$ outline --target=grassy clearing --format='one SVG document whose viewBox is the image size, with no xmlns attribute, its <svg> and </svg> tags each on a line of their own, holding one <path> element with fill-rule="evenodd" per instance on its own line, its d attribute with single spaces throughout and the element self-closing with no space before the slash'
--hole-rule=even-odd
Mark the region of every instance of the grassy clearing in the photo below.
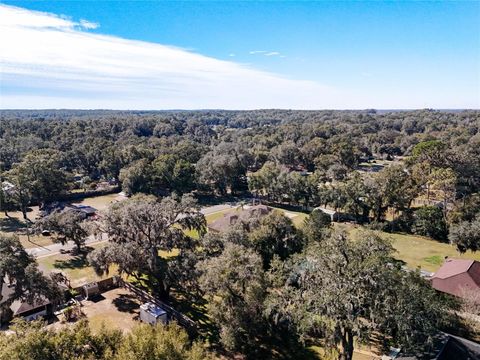
<svg viewBox="0 0 480 360">
<path fill-rule="evenodd" d="M 474 253 L 469 251 L 464 254 L 457 252 L 454 246 L 436 241 L 426 237 L 404 234 L 394 234 L 382 232 L 377 232 L 382 236 L 391 240 L 393 245 L 397 252 L 395 256 L 399 260 L 404 261 L 409 268 L 419 268 L 432 272 L 436 271 L 443 263 L 446 256 L 455 258 L 480 260 L 480 252 Z M 359 236 L 363 227 L 350 224 L 341 223 L 343 224 L 335 224 L 336 228 L 347 230 L 353 237 Z"/>
<path fill-rule="evenodd" d="M 118 194 L 107 194 L 109 195 L 98 196 L 94 197 L 86 198 L 81 201 L 77 202 L 72 202 L 74 203 L 93 207 L 99 211 L 103 211 L 107 210 L 110 205 L 116 201 L 117 196 L 118 198 Z"/>
<path fill-rule="evenodd" d="M 218 219 L 223 217 L 224 215 L 235 212 L 240 212 L 240 207 L 236 207 L 238 208 L 231 208 L 223 210 L 218 211 L 213 213 L 211 213 L 205 216 L 206 222 L 207 220 L 207 224 L 209 224 Z"/>
<path fill-rule="evenodd" d="M 89 265 L 86 258 L 87 253 L 84 253 L 76 255 L 69 253 L 60 253 L 54 255 L 42 257 L 37 259 L 40 269 L 46 273 L 53 272 L 51 271 L 57 272 L 61 271 L 63 273 L 69 278 L 73 287 L 79 286 L 85 283 L 104 279 L 115 273 L 116 268 L 113 265 L 110 270 L 109 275 L 99 276 L 95 273 L 94 269 Z M 95 248 L 99 248 L 105 246 L 105 242 L 88 247 L 90 252 Z"/>
</svg>

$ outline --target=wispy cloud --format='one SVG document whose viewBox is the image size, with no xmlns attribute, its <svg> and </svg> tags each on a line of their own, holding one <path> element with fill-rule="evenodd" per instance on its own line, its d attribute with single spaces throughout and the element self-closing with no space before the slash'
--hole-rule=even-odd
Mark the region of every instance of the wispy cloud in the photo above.
<svg viewBox="0 0 480 360">
<path fill-rule="evenodd" d="M 338 108 L 345 99 L 336 90 L 312 81 L 290 79 L 231 61 L 223 61 L 178 48 L 154 43 L 128 40 L 122 38 L 91 33 L 86 30 L 96 29 L 99 25 L 86 20 L 74 21 L 69 18 L 0 4 L 0 60 L 2 93 L 0 107 L 5 108 L 115 108 L 119 109 L 214 108 L 242 109 L 263 108 Z M 275 52 L 261 50 L 252 52 L 273 56 Z"/>
<path fill-rule="evenodd" d="M 249 54 L 254 55 L 260 54 L 268 57 L 277 56 L 281 58 L 286 58 L 286 56 L 277 51 L 256 50 L 255 50 L 254 51 L 250 51 Z"/>
<path fill-rule="evenodd" d="M 92 22 L 82 19 L 81 19 L 79 23 L 81 27 L 88 30 L 93 29 L 97 29 L 100 25 L 97 23 Z"/>
</svg>

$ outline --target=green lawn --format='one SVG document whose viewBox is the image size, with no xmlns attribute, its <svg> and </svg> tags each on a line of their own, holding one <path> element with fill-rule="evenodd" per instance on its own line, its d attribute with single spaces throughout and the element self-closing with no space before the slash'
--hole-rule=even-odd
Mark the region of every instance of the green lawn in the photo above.
<svg viewBox="0 0 480 360">
<path fill-rule="evenodd" d="M 96 275 L 94 269 L 90 267 L 86 259 L 86 254 L 74 255 L 67 253 L 53 255 L 39 258 L 37 261 L 41 270 L 47 273 L 54 271 L 56 272 L 61 271 L 69 278 L 73 287 L 79 286 L 87 282 L 96 281 L 106 278 L 115 274 L 115 267 L 112 266 L 108 275 L 100 276 Z M 91 246 L 94 248 L 105 246 L 105 242 Z"/>
<path fill-rule="evenodd" d="M 447 243 L 440 242 L 424 237 L 406 234 L 394 234 L 382 232 L 377 232 L 383 236 L 390 239 L 397 252 L 395 256 L 398 259 L 404 261 L 409 268 L 415 268 L 419 267 L 424 270 L 434 272 L 442 265 L 446 256 L 455 258 L 480 260 L 480 252 L 474 253 L 469 251 L 464 254 L 457 252 L 455 247 Z M 342 228 L 348 231 L 353 236 L 359 236 L 362 227 L 348 224 L 336 224 L 336 228 Z"/>
<path fill-rule="evenodd" d="M 303 226 L 305 220 L 309 215 L 303 212 L 293 211 L 280 208 L 276 207 L 272 207 L 272 208 L 277 210 L 283 212 L 283 214 L 291 219 L 295 227 L 300 228 Z"/>
<path fill-rule="evenodd" d="M 28 248 L 39 247 L 52 244 L 52 240 L 49 236 L 35 235 L 31 234 L 32 230 L 27 229 L 32 226 L 33 225 L 23 220 L 21 213 L 11 213 L 9 218 L 4 216 L 0 217 L 0 233 L 10 236 L 17 235 L 24 248 Z M 30 232 L 30 236 L 27 236 L 27 230 Z"/>
</svg>

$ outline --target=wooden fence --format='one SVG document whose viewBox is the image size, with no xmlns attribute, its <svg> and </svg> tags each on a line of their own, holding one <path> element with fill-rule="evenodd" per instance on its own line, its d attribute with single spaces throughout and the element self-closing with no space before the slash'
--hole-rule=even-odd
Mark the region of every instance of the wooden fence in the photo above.
<svg viewBox="0 0 480 360">
<path fill-rule="evenodd" d="M 192 336 L 196 335 L 198 331 L 196 323 L 191 319 L 180 312 L 179 312 L 167 304 L 154 297 L 150 294 L 139 288 L 131 284 L 120 279 L 119 284 L 125 288 L 133 293 L 143 301 L 146 302 L 150 302 L 160 307 L 167 312 L 169 318 L 172 318 L 178 322 L 181 326 L 185 327 L 188 333 Z"/>
</svg>

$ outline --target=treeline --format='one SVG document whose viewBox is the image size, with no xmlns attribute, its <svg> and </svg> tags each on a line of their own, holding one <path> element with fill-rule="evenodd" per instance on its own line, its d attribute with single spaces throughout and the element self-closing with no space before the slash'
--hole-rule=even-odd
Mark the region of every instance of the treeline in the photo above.
<svg viewBox="0 0 480 360">
<path fill-rule="evenodd" d="M 446 240 L 452 224 L 474 221 L 479 208 L 480 168 L 480 111 L 445 112 L 429 110 L 377 113 L 373 110 L 363 111 L 285 111 L 281 110 L 161 112 L 123 111 L 0 111 L 0 162 L 3 180 L 7 180 L 15 187 L 1 186 L 0 203 L 3 211 L 19 209 L 25 212 L 29 204 L 48 202 L 75 188 L 93 189 L 100 181 L 119 182 L 127 194 L 143 193 L 166 196 L 172 193 L 183 194 L 191 191 L 210 196 L 252 193 L 269 201 L 307 207 L 326 206 L 352 215 L 355 221 L 385 223 L 388 211 L 393 211 L 394 223 L 384 224 L 385 229 L 410 231 Z M 415 222 L 412 206 L 416 198 L 439 209 L 424 209 L 417 213 L 428 219 Z M 377 173 L 360 171 L 374 167 L 379 160 L 399 160 Z M 434 230 L 423 228 L 439 217 Z"/>
</svg>

